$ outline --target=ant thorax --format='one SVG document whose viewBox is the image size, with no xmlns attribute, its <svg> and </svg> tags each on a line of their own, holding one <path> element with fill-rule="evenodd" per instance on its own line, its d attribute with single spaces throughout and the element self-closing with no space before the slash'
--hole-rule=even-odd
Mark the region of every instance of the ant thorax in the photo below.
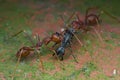
<svg viewBox="0 0 120 80">
<path fill-rule="evenodd" d="M 68 28 L 70 29 L 67 29 L 66 33 L 67 31 L 70 35 L 71 34 L 75 33 L 75 29 L 73 28 Z"/>
</svg>

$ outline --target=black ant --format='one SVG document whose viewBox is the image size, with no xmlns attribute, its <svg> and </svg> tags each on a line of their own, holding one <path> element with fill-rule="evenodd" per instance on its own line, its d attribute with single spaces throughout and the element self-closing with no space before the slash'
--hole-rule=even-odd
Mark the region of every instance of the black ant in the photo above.
<svg viewBox="0 0 120 80">
<path fill-rule="evenodd" d="M 57 54 L 57 55 L 61 61 L 62 59 L 63 61 L 63 56 L 65 53 L 65 48 L 68 46 L 72 47 L 71 46 L 71 42 L 73 35 L 73 33 L 76 31 L 72 28 L 68 28 L 70 29 L 65 30 L 65 32 L 63 36 L 63 39 L 60 46 L 55 50 Z M 53 55 L 55 55 L 54 53 Z"/>
</svg>

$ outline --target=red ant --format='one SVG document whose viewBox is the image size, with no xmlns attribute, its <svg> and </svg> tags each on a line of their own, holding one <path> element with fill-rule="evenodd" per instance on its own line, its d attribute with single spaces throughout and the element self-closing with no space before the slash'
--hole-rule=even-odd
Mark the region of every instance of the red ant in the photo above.
<svg viewBox="0 0 120 80">
<path fill-rule="evenodd" d="M 42 41 L 41 43 L 40 38 L 38 34 L 38 41 L 35 46 L 31 46 L 29 47 L 25 46 L 19 49 L 17 53 L 16 54 L 17 59 L 18 58 L 22 58 L 22 59 L 26 57 L 32 52 L 36 49 L 36 50 L 40 50 L 41 45 L 42 47 Z M 36 37 L 37 37 L 37 36 L 36 35 Z"/>
<path fill-rule="evenodd" d="M 99 17 L 101 16 L 94 13 L 91 13 L 89 12 L 93 10 L 91 9 L 95 10 L 98 8 L 94 7 L 92 8 L 88 8 L 86 11 L 85 20 L 84 21 L 80 20 L 79 16 L 77 15 L 76 14 L 77 20 L 72 21 L 71 24 L 71 25 L 76 31 L 82 29 L 80 30 L 88 31 L 88 26 L 94 26 L 100 23 L 101 21 Z"/>
</svg>

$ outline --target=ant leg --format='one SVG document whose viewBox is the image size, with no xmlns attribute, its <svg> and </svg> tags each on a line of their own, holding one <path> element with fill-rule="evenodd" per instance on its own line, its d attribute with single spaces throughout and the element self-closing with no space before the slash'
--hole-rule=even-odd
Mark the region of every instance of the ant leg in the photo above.
<svg viewBox="0 0 120 80">
<path fill-rule="evenodd" d="M 52 50 L 57 44 L 56 42 L 52 47 Z M 54 56 L 56 54 L 54 53 L 51 55 Z"/>
<path fill-rule="evenodd" d="M 73 56 L 73 50 L 72 49 L 71 42 L 69 42 L 70 46 L 69 46 L 71 53 L 71 54 L 74 59 L 77 64 L 78 62 L 76 58 L 74 54 Z"/>
<path fill-rule="evenodd" d="M 56 54 L 54 53 L 51 55 L 54 56 Z"/>
<path fill-rule="evenodd" d="M 58 44 L 56 43 L 51 47 L 53 48 Z"/>
<path fill-rule="evenodd" d="M 62 61 L 63 61 L 63 55 L 59 54 L 58 57 L 59 55 L 59 60 Z"/>
<path fill-rule="evenodd" d="M 73 42 L 69 42 L 69 48 L 72 54 L 72 51 L 73 53 L 71 43 Z"/>
</svg>

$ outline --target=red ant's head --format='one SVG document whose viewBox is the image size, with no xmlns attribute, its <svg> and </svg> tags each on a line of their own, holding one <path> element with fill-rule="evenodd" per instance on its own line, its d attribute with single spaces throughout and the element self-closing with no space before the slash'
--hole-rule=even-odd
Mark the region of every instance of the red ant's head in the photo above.
<svg viewBox="0 0 120 80">
<path fill-rule="evenodd" d="M 74 29 L 78 29 L 80 27 L 80 23 L 77 21 L 72 21 L 72 23 L 71 24 Z"/>
<path fill-rule="evenodd" d="M 37 42 L 35 46 L 36 48 L 40 48 L 41 47 L 43 43 L 40 39 L 40 38 L 39 34 L 36 34 Z"/>
<path fill-rule="evenodd" d="M 37 43 L 36 42 L 36 47 L 41 47 L 42 46 L 42 42 L 41 41 Z"/>
<path fill-rule="evenodd" d="M 43 43 L 41 42 L 37 42 L 35 46 L 36 49 L 39 50 L 41 49 Z"/>
</svg>

